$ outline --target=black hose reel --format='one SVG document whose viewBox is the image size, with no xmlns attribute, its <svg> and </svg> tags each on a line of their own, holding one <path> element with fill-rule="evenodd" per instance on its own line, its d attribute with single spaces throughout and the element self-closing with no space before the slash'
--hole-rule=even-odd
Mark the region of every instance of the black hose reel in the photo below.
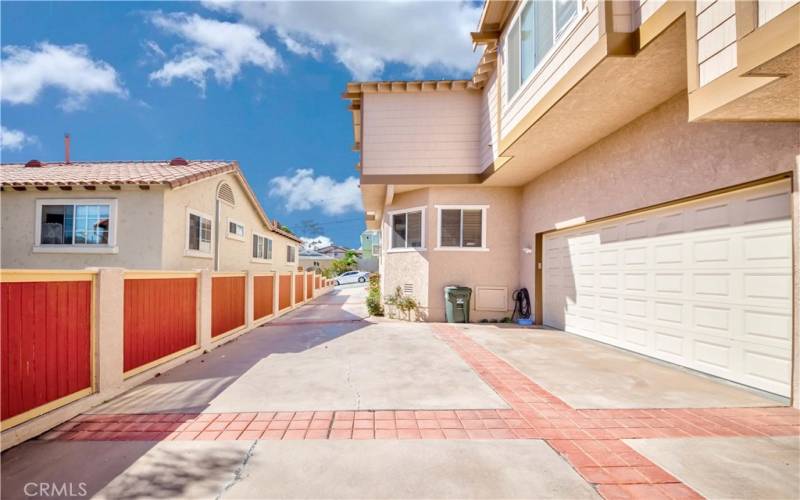
<svg viewBox="0 0 800 500">
<path fill-rule="evenodd" d="M 512 299 L 515 303 L 514 310 L 512 314 L 512 322 L 516 316 L 517 318 L 517 323 L 521 325 L 531 325 L 534 323 L 531 319 L 531 303 L 529 293 L 527 288 L 519 288 L 521 289 L 514 290 L 512 294 Z"/>
</svg>

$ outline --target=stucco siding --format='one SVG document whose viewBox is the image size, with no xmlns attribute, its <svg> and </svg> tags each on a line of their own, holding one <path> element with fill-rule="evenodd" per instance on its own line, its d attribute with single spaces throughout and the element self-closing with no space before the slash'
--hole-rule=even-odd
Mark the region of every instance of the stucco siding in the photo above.
<svg viewBox="0 0 800 500">
<path fill-rule="evenodd" d="M 363 104 L 364 135 L 362 147 L 363 157 L 363 174 L 378 175 L 456 173 L 476 173 L 480 171 L 481 107 L 481 92 L 466 91 L 440 91 L 400 93 L 364 93 Z"/>
<path fill-rule="evenodd" d="M 215 219 L 217 187 L 223 182 L 227 183 L 233 191 L 234 207 L 221 201 L 219 207 L 218 223 L 212 227 L 212 238 L 219 238 L 219 271 L 240 271 L 244 270 L 265 271 L 289 271 L 297 269 L 298 263 L 290 264 L 286 262 L 286 245 L 291 244 L 298 246 L 295 242 L 268 230 L 235 175 L 229 173 L 204 180 L 167 192 L 165 196 L 164 241 L 164 251 L 163 268 L 168 269 L 213 269 L 214 261 L 212 255 L 202 257 L 186 255 L 187 243 L 187 212 L 191 209 Z M 252 245 L 253 231 L 273 239 L 273 257 L 271 263 L 252 260 Z M 227 235 L 229 218 L 245 226 L 244 241 L 231 238 Z M 212 249 L 216 246 L 212 240 Z"/>
<path fill-rule="evenodd" d="M 522 251 L 518 246 L 518 219 L 520 188 L 443 187 L 422 189 L 396 195 L 388 211 L 425 206 L 425 251 L 400 252 L 396 253 L 387 250 L 390 243 L 390 219 L 388 215 L 384 219 L 383 241 L 387 242 L 383 251 L 383 294 L 391 294 L 399 286 L 412 285 L 415 297 L 420 304 L 423 317 L 431 321 L 443 321 L 445 313 L 444 287 L 450 285 L 463 285 L 473 289 L 473 294 L 477 286 L 506 287 L 508 311 L 478 311 L 474 299 L 471 305 L 471 320 L 509 316 L 514 305 L 509 296 L 518 285 L 518 254 Z M 437 205 L 486 205 L 486 251 L 436 250 L 438 237 L 437 227 L 438 217 Z"/>
<path fill-rule="evenodd" d="M 796 169 L 795 157 L 800 153 L 800 125 L 784 123 L 687 123 L 687 101 L 685 95 L 678 95 L 609 136 L 542 175 L 524 187 L 521 204 L 519 247 L 535 248 L 535 233 L 555 229 L 557 223 L 577 219 L 591 220 L 732 186 Z M 534 291 L 535 254 L 520 256 L 520 274 L 523 285 Z"/>
<path fill-rule="evenodd" d="M 501 132 L 504 138 L 564 76 L 600 39 L 600 14 L 597 0 L 590 0 L 576 18 L 566 27 L 549 54 L 520 87 L 512 97 L 508 95 L 507 77 L 508 39 L 508 27 L 501 40 L 502 47 L 501 76 L 502 125 Z M 515 17 L 508 24 L 509 29 L 514 21 Z M 518 9 L 514 16 L 520 15 Z"/>
<path fill-rule="evenodd" d="M 68 191 L 53 189 L 47 191 L 29 190 L 19 192 L 7 189 L 0 194 L 0 206 L 2 210 L 0 229 L 2 240 L 1 264 L 3 268 L 45 268 L 76 269 L 99 266 L 122 267 L 133 269 L 156 269 L 160 267 L 162 223 L 164 191 L 156 187 L 146 191 L 134 187 L 125 187 L 118 191 L 99 189 L 95 191 L 89 191 L 78 188 Z M 117 199 L 117 228 L 116 233 L 118 254 L 79 253 L 34 253 L 35 227 L 40 223 L 36 219 L 36 201 L 42 199 Z"/>
</svg>

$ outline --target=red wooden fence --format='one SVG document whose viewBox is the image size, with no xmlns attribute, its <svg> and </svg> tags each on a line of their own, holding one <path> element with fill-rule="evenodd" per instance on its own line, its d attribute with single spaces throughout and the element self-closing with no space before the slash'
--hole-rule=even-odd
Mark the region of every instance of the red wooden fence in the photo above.
<svg viewBox="0 0 800 500">
<path fill-rule="evenodd" d="M 161 278 L 149 279 L 126 278 L 124 284 L 124 371 L 127 372 L 193 346 L 197 344 L 197 280 L 194 276 L 184 278 Z"/>
<path fill-rule="evenodd" d="M 294 296 L 295 304 L 299 304 L 303 302 L 304 298 L 303 285 L 303 276 L 298 273 L 295 277 L 295 291 Z"/>
<path fill-rule="evenodd" d="M 279 309 L 282 310 L 287 308 L 291 306 L 291 274 L 287 274 L 279 276 Z"/>
<path fill-rule="evenodd" d="M 306 299 L 310 299 L 313 298 L 314 282 L 314 275 L 312 274 L 307 274 L 306 277 Z"/>
<path fill-rule="evenodd" d="M 315 289 L 317 289 L 321 288 L 321 278 L 320 276 L 316 276 L 315 279 Z"/>
<path fill-rule="evenodd" d="M 0 417 L 6 426 L 19 423 L 6 420 L 70 396 L 79 397 L 81 393 L 90 393 L 92 389 L 92 282 L 90 276 L 87 281 L 3 282 L 0 288 L 0 326 L 1 337 L 0 362 L 2 369 L 2 398 Z"/>
<path fill-rule="evenodd" d="M 245 325 L 245 276 L 213 276 L 212 281 L 212 338 L 220 335 Z"/>
<path fill-rule="evenodd" d="M 274 276 L 254 276 L 254 318 L 259 319 L 273 314 L 274 286 Z"/>
</svg>

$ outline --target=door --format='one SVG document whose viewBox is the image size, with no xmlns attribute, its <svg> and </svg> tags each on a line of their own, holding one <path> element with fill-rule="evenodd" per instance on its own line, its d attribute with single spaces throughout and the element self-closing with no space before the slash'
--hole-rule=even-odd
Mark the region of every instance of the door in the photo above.
<svg viewBox="0 0 800 500">
<path fill-rule="evenodd" d="M 784 396 L 790 393 L 792 338 L 792 249 L 790 181 L 782 181 L 547 234 L 543 242 L 543 322 L 547 325 Z"/>
</svg>

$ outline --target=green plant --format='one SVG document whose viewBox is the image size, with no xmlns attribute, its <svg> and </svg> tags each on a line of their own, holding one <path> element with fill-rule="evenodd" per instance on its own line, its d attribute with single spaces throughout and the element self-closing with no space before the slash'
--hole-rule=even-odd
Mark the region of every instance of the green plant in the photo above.
<svg viewBox="0 0 800 500">
<path fill-rule="evenodd" d="M 370 315 L 375 316 L 383 316 L 384 314 L 383 306 L 381 302 L 380 287 L 380 275 L 376 273 L 371 275 L 369 279 L 368 292 L 366 303 L 367 309 Z"/>
<path fill-rule="evenodd" d="M 412 297 L 404 294 L 400 286 L 397 286 L 393 295 L 386 298 L 386 303 L 395 307 L 406 316 L 406 319 L 410 321 L 412 310 L 415 314 L 415 317 L 418 316 L 418 309 L 419 307 L 417 301 Z"/>
<path fill-rule="evenodd" d="M 345 272 L 350 271 L 355 269 L 358 263 L 358 253 L 353 250 L 348 250 L 342 258 L 332 261 L 330 268 L 331 277 L 337 276 Z"/>
</svg>

